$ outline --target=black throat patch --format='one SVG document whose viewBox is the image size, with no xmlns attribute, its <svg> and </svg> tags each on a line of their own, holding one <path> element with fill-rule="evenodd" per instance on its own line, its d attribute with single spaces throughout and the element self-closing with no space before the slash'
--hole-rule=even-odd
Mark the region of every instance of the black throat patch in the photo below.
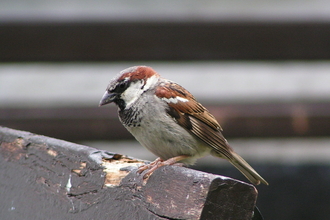
<svg viewBox="0 0 330 220">
<path fill-rule="evenodd" d="M 139 111 L 134 108 L 129 108 L 131 109 L 121 109 L 119 112 L 119 116 L 121 120 L 121 122 L 125 125 L 123 126 L 132 127 L 137 127 L 141 126 L 141 123 L 142 117 L 139 112 Z"/>
</svg>

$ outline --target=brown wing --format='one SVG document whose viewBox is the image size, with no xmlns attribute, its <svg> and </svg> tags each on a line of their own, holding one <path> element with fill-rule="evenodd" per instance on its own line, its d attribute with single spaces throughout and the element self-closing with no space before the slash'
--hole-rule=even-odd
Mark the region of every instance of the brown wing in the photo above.
<svg viewBox="0 0 330 220">
<path fill-rule="evenodd" d="M 221 133 L 222 129 L 212 114 L 210 114 L 208 110 L 195 100 L 195 98 L 181 86 L 172 82 L 168 82 L 170 83 L 165 84 L 157 89 L 156 94 L 157 96 L 167 102 L 169 107 L 167 113 L 172 116 L 176 120 L 178 124 L 185 128 L 194 135 L 201 140 L 211 147 L 214 151 L 228 159 L 232 159 L 231 153 L 231 149 L 226 140 Z"/>
<path fill-rule="evenodd" d="M 156 94 L 159 98 L 164 100 L 168 105 L 167 113 L 175 119 L 177 123 L 186 129 L 209 146 L 213 149 L 212 155 L 226 159 L 230 162 L 244 175 L 253 183 L 257 185 L 261 183 L 268 185 L 267 181 L 264 180 L 244 159 L 234 152 L 225 139 L 221 132 L 222 130 L 220 126 L 212 114 L 210 114 L 207 109 L 197 102 L 193 96 L 179 85 L 172 82 L 168 82 L 157 89 Z"/>
</svg>

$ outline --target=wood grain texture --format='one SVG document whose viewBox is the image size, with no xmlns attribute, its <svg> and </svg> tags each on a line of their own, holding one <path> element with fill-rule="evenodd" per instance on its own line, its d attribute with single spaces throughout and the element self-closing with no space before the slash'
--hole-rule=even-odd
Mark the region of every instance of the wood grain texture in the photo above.
<svg viewBox="0 0 330 220">
<path fill-rule="evenodd" d="M 257 197 L 257 191 L 252 185 L 225 177 L 176 166 L 166 166 L 157 170 L 145 181 L 136 171 L 136 167 L 144 161 L 128 157 L 123 155 L 104 151 L 56 139 L 16 130 L 0 127 L 0 177 L 0 188 L 1 192 L 0 212 L 3 219 L 43 219 L 47 218 L 56 219 L 184 219 L 251 219 Z M 115 175 L 117 169 L 119 181 L 112 182 Z"/>
</svg>

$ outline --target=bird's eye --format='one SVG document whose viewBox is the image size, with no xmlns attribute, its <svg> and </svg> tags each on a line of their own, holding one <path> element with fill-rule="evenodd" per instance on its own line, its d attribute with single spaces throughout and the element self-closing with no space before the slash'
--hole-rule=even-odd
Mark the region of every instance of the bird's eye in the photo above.
<svg viewBox="0 0 330 220">
<path fill-rule="evenodd" d="M 129 83 L 127 82 L 129 81 L 124 81 L 120 83 L 115 87 L 114 91 L 115 90 L 116 91 L 114 92 L 121 93 L 127 89 Z"/>
</svg>

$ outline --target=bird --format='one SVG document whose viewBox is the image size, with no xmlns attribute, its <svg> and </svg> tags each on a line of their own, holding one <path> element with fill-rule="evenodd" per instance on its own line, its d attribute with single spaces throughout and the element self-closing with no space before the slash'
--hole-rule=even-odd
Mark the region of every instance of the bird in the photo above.
<svg viewBox="0 0 330 220">
<path fill-rule="evenodd" d="M 105 92 L 100 101 L 99 107 L 114 102 L 118 107 L 118 113 L 119 119 L 123 125 L 135 138 L 139 143 L 159 158 L 149 164 L 142 165 L 138 169 L 138 173 L 145 171 L 144 178 L 152 174 L 157 168 L 167 165 L 192 165 L 200 158 L 210 154 L 213 156 L 227 160 L 243 174 L 249 181 L 255 185 L 263 184 L 268 185 L 268 182 L 264 179 L 240 156 L 234 151 L 222 134 L 222 128 L 215 118 L 203 105 L 199 103 L 191 93 L 177 83 L 162 77 L 152 68 L 148 66 L 134 66 L 123 70 L 111 80 Z"/>
</svg>

